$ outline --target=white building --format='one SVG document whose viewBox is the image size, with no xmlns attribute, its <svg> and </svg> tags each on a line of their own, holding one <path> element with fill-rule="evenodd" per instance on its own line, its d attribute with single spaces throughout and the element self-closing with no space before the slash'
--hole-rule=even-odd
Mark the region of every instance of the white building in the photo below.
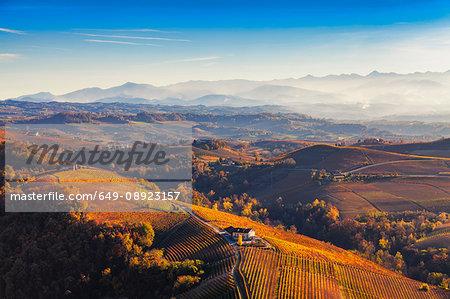
<svg viewBox="0 0 450 299">
<path fill-rule="evenodd" d="M 231 226 L 226 228 L 225 227 L 225 231 L 231 235 L 233 239 L 238 239 L 240 234 L 242 236 L 242 240 L 251 240 L 255 238 L 255 230 L 252 228 L 236 228 Z"/>
</svg>

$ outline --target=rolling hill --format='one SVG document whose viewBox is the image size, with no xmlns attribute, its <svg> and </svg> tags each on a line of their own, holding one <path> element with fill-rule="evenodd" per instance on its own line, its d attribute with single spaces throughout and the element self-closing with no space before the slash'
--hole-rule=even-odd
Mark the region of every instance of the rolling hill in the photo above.
<svg viewBox="0 0 450 299">
<path fill-rule="evenodd" d="M 129 200 L 134 192 L 147 192 L 152 190 L 141 180 L 134 178 L 122 176 L 112 171 L 92 167 L 86 168 L 73 169 L 67 166 L 63 170 L 52 170 L 46 171 L 35 177 L 31 177 L 28 181 L 16 184 L 16 188 L 19 188 L 28 194 L 34 192 L 38 193 L 57 192 L 64 195 L 65 201 L 37 201 L 25 202 L 21 201 L 8 203 L 11 210 L 15 208 L 19 211 L 40 211 L 44 212 L 51 211 L 65 212 L 74 211 L 96 211 L 113 212 L 122 211 L 136 212 L 144 210 L 149 211 L 170 211 L 173 207 L 169 201 L 157 202 L 149 201 L 144 204 L 141 202 L 133 200 Z M 77 195 L 83 196 L 83 199 L 72 197 L 68 197 Z"/>
<path fill-rule="evenodd" d="M 239 270 L 243 275 L 248 298 L 412 298 L 445 298 L 449 294 L 445 291 L 434 287 L 428 294 L 420 290 L 421 283 L 401 276 L 353 254 L 334 246 L 303 236 L 275 229 L 242 217 L 195 206 L 193 209 L 195 214 L 208 223 L 222 229 L 228 226 L 243 227 L 251 227 L 255 229 L 257 235 L 263 237 L 275 246 L 275 250 L 251 247 L 244 247 L 238 248 L 240 258 Z"/>
<path fill-rule="evenodd" d="M 378 145 L 370 146 L 370 148 L 381 150 L 389 152 L 408 154 L 418 155 L 450 158 L 450 138 L 429 142 L 419 142 L 402 144 L 384 145 Z"/>
<path fill-rule="evenodd" d="M 407 210 L 425 210 L 437 213 L 450 211 L 450 178 L 422 178 L 396 178 L 375 182 L 359 182 L 333 183 L 319 189 L 317 198 L 326 200 L 336 206 L 344 216 L 354 216 L 369 211 L 399 212 Z"/>
<path fill-rule="evenodd" d="M 351 216 L 369 211 L 379 211 L 394 212 L 406 210 L 427 210 L 435 212 L 450 211 L 450 178 L 447 174 L 450 170 L 448 158 L 432 157 L 424 157 L 406 154 L 389 152 L 361 147 L 342 147 L 320 144 L 300 149 L 272 159 L 278 161 L 291 158 L 295 160 L 297 165 L 293 168 L 279 169 L 275 168 L 271 172 L 271 182 L 264 187 L 260 186 L 254 191 L 256 198 L 262 201 L 271 201 L 281 197 L 288 202 L 294 203 L 299 201 L 305 203 L 310 202 L 317 198 L 330 202 L 337 207 L 343 216 Z M 328 180 L 314 181 L 313 174 L 321 170 L 329 174 Z M 336 180 L 334 176 L 341 177 Z"/>
<path fill-rule="evenodd" d="M 237 80 L 203 81 L 191 81 L 162 86 L 158 86 L 128 82 L 124 84 L 108 88 L 90 87 L 58 95 L 47 93 L 40 93 L 14 98 L 18 100 L 27 100 L 32 102 L 63 101 L 86 103 L 113 98 L 120 102 L 135 98 L 151 100 L 159 100 L 161 104 L 167 99 L 171 100 L 176 99 L 187 105 L 191 105 L 190 101 L 203 105 L 236 105 L 240 106 L 247 105 L 276 102 L 282 105 L 289 106 L 291 110 L 304 112 L 322 118 L 365 120 L 372 119 L 379 119 L 393 115 L 398 118 L 408 114 L 410 120 L 415 120 L 425 116 L 432 120 L 432 115 L 440 115 L 443 120 L 450 110 L 448 103 L 438 99 L 447 99 L 449 95 L 449 84 L 450 72 L 434 72 L 403 74 L 373 72 L 365 76 L 354 74 L 330 75 L 322 77 L 307 76 L 300 78 L 294 78 L 263 81 Z M 245 98 L 245 102 L 240 102 L 238 98 Z M 213 95 L 223 95 L 220 99 Z"/>
<path fill-rule="evenodd" d="M 409 279 L 335 246 L 311 238 L 277 229 L 242 217 L 193 205 L 193 214 L 161 213 L 121 213 L 119 217 L 114 213 L 88 213 L 87 217 L 99 223 L 119 223 L 148 222 L 159 229 L 155 231 L 159 236 L 155 246 L 164 249 L 166 258 L 172 261 L 182 261 L 187 258 L 192 259 L 199 259 L 205 262 L 206 272 L 197 286 L 177 296 L 177 298 L 394 298 L 447 298 L 449 292 L 433 286 L 427 292 L 420 290 L 422 283 Z M 222 230 L 228 226 L 243 227 L 252 227 L 258 236 L 263 238 L 271 244 L 274 248 L 240 247 L 229 243 Z"/>
<path fill-rule="evenodd" d="M 254 161 L 254 157 L 248 153 L 241 153 L 231 149 L 224 148 L 212 150 L 206 150 L 201 148 L 195 147 L 193 147 L 193 153 L 201 159 L 207 161 L 216 161 L 220 158 L 225 159 L 231 159 L 234 161 Z"/>
<path fill-rule="evenodd" d="M 274 159 L 275 160 L 290 158 L 295 159 L 298 168 L 323 169 L 331 171 L 339 171 L 344 172 L 364 165 L 373 164 L 390 161 L 417 159 L 417 157 L 402 154 L 392 153 L 376 150 L 358 147 L 343 147 L 326 144 L 318 144 L 288 153 Z"/>
</svg>

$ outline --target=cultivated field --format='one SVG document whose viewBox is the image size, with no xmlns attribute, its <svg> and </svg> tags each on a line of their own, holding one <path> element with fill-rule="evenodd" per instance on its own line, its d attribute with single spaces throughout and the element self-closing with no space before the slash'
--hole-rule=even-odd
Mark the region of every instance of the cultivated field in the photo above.
<svg viewBox="0 0 450 299">
<path fill-rule="evenodd" d="M 267 239 L 271 242 L 275 239 L 274 244 L 276 248 L 280 243 L 283 248 L 287 247 L 292 248 L 297 252 L 301 253 L 315 259 L 325 261 L 340 262 L 346 265 L 365 267 L 370 267 L 375 271 L 382 273 L 391 273 L 390 271 L 372 262 L 366 260 L 347 251 L 327 243 L 323 242 L 301 235 L 276 229 L 254 221 L 250 219 L 223 212 L 213 210 L 196 206 L 193 206 L 193 212 L 209 223 L 215 226 L 223 229 L 229 226 L 242 227 L 251 227 L 255 229 L 257 235 Z"/>
<path fill-rule="evenodd" d="M 235 254 L 233 249 L 228 242 L 211 228 L 203 224 L 195 218 L 190 217 L 172 230 L 166 238 L 166 239 L 159 243 L 157 246 L 165 249 L 165 256 L 168 260 L 175 261 L 182 261 L 186 259 L 198 259 L 208 263 L 221 261 L 230 258 Z M 224 263 L 225 267 L 229 263 Z"/>
<path fill-rule="evenodd" d="M 326 169 L 330 171 L 346 171 L 358 167 L 370 164 L 392 161 L 413 159 L 415 158 L 408 155 L 386 152 L 364 148 L 356 147 L 342 147 L 323 144 L 319 144 L 291 152 L 274 159 L 276 160 L 288 158 L 293 158 L 296 162 L 298 167 L 320 169 Z"/>
<path fill-rule="evenodd" d="M 429 160 L 414 160 L 410 161 L 406 160 L 375 164 L 370 166 L 353 172 L 359 174 L 386 174 L 407 175 L 418 176 L 425 175 L 438 175 L 446 172 L 450 172 L 450 160 Z"/>
<path fill-rule="evenodd" d="M 427 292 L 419 290 L 422 283 L 393 274 L 389 275 L 377 273 L 365 268 L 354 267 L 337 263 L 320 261 L 306 256 L 290 254 L 255 248 L 245 248 L 240 251 L 242 257 L 241 269 L 247 281 L 251 298 L 378 298 L 447 298 L 448 293 L 442 289 L 432 288 Z"/>
<path fill-rule="evenodd" d="M 443 177 L 441 178 L 399 178 L 367 183 L 338 183 L 332 184 L 321 189 L 319 198 L 327 200 L 336 206 L 343 215 L 350 216 L 367 211 L 376 210 L 390 212 L 397 212 L 407 210 L 426 210 L 434 212 L 450 211 L 450 178 Z"/>
<path fill-rule="evenodd" d="M 340 147 L 321 144 L 297 150 L 274 159 L 275 162 L 281 159 L 292 158 L 296 161 L 296 167 L 272 170 L 270 183 L 254 191 L 255 197 L 262 202 L 274 200 L 281 196 L 285 201 L 292 203 L 300 202 L 305 203 L 310 202 L 317 198 L 330 202 L 338 208 L 343 216 L 348 217 L 371 211 L 379 211 L 394 212 L 408 210 L 427 210 L 435 212 L 450 211 L 450 160 L 445 158 L 419 157 L 407 154 L 393 153 L 361 147 Z M 312 174 L 321 170 L 325 170 L 329 173 L 346 173 L 354 177 L 346 180 L 319 182 L 312 180 Z M 368 177 L 357 178 L 362 175 Z"/>
<path fill-rule="evenodd" d="M 246 227 L 254 228 L 258 236 L 262 237 L 276 247 L 272 249 L 251 247 L 242 247 L 238 249 L 241 257 L 239 269 L 245 279 L 245 289 L 249 298 L 413 298 L 447 298 L 448 292 L 432 286 L 428 292 L 420 290 L 422 283 L 404 277 L 381 267 L 373 263 L 334 246 L 299 235 L 272 228 L 245 218 L 221 212 L 195 206 L 193 211 L 203 219 L 216 226 L 222 228 L 229 226 Z"/>
</svg>

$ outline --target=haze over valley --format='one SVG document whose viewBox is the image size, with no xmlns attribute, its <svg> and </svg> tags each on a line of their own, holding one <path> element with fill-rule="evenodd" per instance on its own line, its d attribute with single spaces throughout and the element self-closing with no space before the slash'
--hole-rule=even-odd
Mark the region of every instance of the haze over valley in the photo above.
<svg viewBox="0 0 450 299">
<path fill-rule="evenodd" d="M 296 79 L 292 78 L 267 81 L 233 80 L 209 81 L 190 81 L 159 87 L 149 84 L 140 84 L 129 82 L 122 85 L 105 89 L 91 87 L 59 95 L 46 92 L 20 96 L 12 99 L 35 102 L 47 102 L 51 101 L 84 103 L 97 102 L 109 103 L 120 102 L 134 104 L 190 105 L 250 107 L 272 104 L 287 106 L 294 111 L 315 117 L 345 120 L 373 120 L 382 119 L 407 121 L 446 122 L 450 119 L 450 71 L 403 74 L 391 73 L 381 73 L 375 71 L 365 76 L 354 74 L 331 75 L 323 77 L 308 76 Z"/>
</svg>

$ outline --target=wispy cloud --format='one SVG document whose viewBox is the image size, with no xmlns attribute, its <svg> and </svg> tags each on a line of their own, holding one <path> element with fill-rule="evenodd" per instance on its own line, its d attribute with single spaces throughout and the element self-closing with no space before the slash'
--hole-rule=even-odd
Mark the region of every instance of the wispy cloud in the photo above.
<svg viewBox="0 0 450 299">
<path fill-rule="evenodd" d="M 89 31 L 98 31 L 117 32 L 146 32 L 165 33 L 181 33 L 178 31 L 167 31 L 155 29 L 146 28 L 126 29 L 104 29 L 98 28 L 100 29 L 90 28 L 75 28 L 72 30 Z"/>
<path fill-rule="evenodd" d="M 152 44 L 137 43 L 133 42 L 118 41 L 110 40 L 106 40 L 88 39 L 83 40 L 87 42 L 104 43 L 112 43 L 117 44 L 134 45 L 139 45 L 154 46 L 158 46 L 160 45 Z"/>
<path fill-rule="evenodd" d="M 205 67 L 207 67 L 218 64 L 218 62 L 213 61 L 211 62 L 209 62 L 202 65 Z"/>
<path fill-rule="evenodd" d="M 0 28 L 0 32 L 4 32 L 16 34 L 21 34 L 19 35 L 25 34 L 25 32 L 17 30 L 10 29 L 4 28 Z"/>
<path fill-rule="evenodd" d="M 148 37 L 134 36 L 114 35 L 95 34 L 85 33 L 75 33 L 75 34 L 84 36 L 97 37 L 113 38 L 130 39 L 149 40 L 155 40 L 168 41 L 172 41 L 189 42 L 189 40 L 181 39 L 166 38 L 158 37 Z"/>
<path fill-rule="evenodd" d="M 3 62 L 10 61 L 16 58 L 20 57 L 20 55 L 19 54 L 5 53 L 0 53 L 0 62 Z"/>
<path fill-rule="evenodd" d="M 143 28 L 141 29 L 117 29 L 114 31 L 122 31 L 139 32 L 150 32 L 167 33 L 180 33 L 180 31 L 166 31 L 154 29 Z"/>
<path fill-rule="evenodd" d="M 36 45 L 29 45 L 25 47 L 29 48 L 38 49 L 50 50 L 67 51 L 72 51 L 71 49 L 67 48 L 55 47 L 51 47 Z"/>
<path fill-rule="evenodd" d="M 170 64 L 174 63 L 187 62 L 196 62 L 211 61 L 205 64 L 211 64 L 211 65 L 216 63 L 218 62 L 214 62 L 214 60 L 222 58 L 221 56 L 206 56 L 204 57 L 199 57 L 189 58 L 174 60 L 169 60 L 152 63 L 152 65 Z"/>
<path fill-rule="evenodd" d="M 190 58 L 178 60 L 181 62 L 189 62 L 202 61 L 206 61 L 215 60 L 221 58 L 220 56 L 207 56 L 209 57 L 204 57 Z"/>
</svg>

